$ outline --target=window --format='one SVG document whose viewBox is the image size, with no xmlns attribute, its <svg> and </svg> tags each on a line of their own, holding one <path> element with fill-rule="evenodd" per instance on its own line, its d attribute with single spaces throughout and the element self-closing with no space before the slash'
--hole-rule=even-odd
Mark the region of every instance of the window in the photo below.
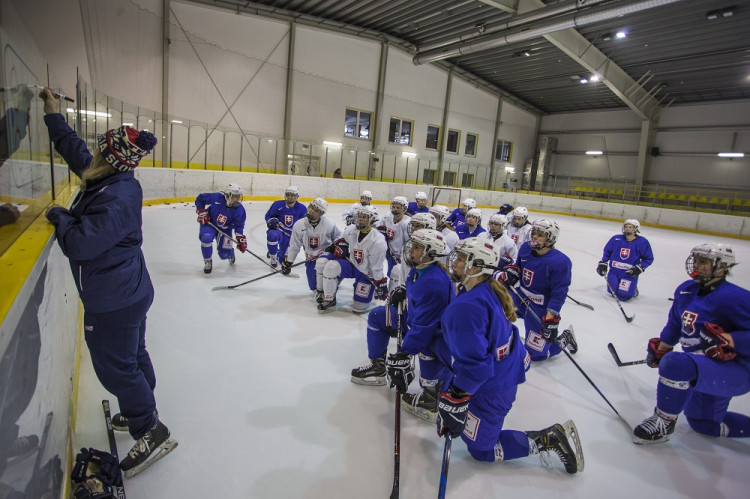
<svg viewBox="0 0 750 499">
<path fill-rule="evenodd" d="M 435 125 L 427 125 L 427 136 L 426 141 L 425 148 L 429 150 L 439 150 L 440 142 L 440 127 Z"/>
<path fill-rule="evenodd" d="M 437 171 L 438 170 L 430 169 L 425 169 L 423 172 L 423 179 L 422 183 L 425 184 L 435 185 L 435 179 Z"/>
<path fill-rule="evenodd" d="M 473 188 L 474 176 L 474 174 L 464 173 L 463 175 L 462 173 L 462 178 L 461 187 L 464 188 Z"/>
<path fill-rule="evenodd" d="M 511 162 L 512 152 L 512 142 L 502 141 L 504 140 L 498 140 L 496 144 L 495 159 L 499 161 L 507 162 Z"/>
<path fill-rule="evenodd" d="M 460 140 L 460 130 L 449 129 L 448 131 L 446 143 L 446 152 L 455 154 L 458 153 L 459 146 Z"/>
<path fill-rule="evenodd" d="M 395 117 L 391 117 L 390 121 L 388 141 L 392 143 L 411 146 L 412 141 L 412 135 L 413 121 Z"/>
<path fill-rule="evenodd" d="M 478 135 L 474 133 L 468 133 L 467 131 L 466 137 L 466 141 L 464 153 L 465 156 L 476 157 L 477 153 L 477 149 Z"/>
<path fill-rule="evenodd" d="M 456 174 L 455 172 L 444 172 L 443 177 L 443 185 L 448 186 L 452 186 L 455 184 Z"/>
<path fill-rule="evenodd" d="M 368 111 L 346 108 L 345 123 L 345 136 L 350 137 L 364 139 L 369 139 L 369 135 L 372 113 Z"/>
</svg>

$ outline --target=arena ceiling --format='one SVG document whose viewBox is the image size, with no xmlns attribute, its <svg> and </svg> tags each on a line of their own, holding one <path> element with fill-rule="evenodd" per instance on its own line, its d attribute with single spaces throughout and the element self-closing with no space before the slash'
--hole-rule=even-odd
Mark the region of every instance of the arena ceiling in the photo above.
<svg viewBox="0 0 750 499">
<path fill-rule="evenodd" d="M 325 0 L 189 0 L 193 2 L 280 19 L 285 19 L 389 43 L 412 54 L 416 63 L 436 63 L 529 109 L 542 114 L 629 107 L 644 118 L 655 118 L 666 105 L 750 98 L 750 0 Z"/>
</svg>

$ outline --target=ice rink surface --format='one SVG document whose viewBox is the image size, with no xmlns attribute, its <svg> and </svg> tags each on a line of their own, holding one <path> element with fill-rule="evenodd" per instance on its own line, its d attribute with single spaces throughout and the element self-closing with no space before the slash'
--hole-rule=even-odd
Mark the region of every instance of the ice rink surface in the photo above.
<svg viewBox="0 0 750 499">
<path fill-rule="evenodd" d="M 214 272 L 204 277 L 193 205 L 183 203 L 144 208 L 144 250 L 157 295 L 148 317 L 147 343 L 158 377 L 156 393 L 160 415 L 180 445 L 169 457 L 124 483 L 128 498 L 384 498 L 390 495 L 393 476 L 394 390 L 351 384 L 349 371 L 366 361 L 366 317 L 343 311 L 319 316 L 301 266 L 294 269 L 300 279 L 275 275 L 234 290 L 210 291 L 215 286 L 236 284 L 270 272 L 269 268 L 249 254 L 238 254 L 234 267 L 214 256 Z M 474 462 L 459 439 L 453 442 L 447 496 L 456 498 L 538 497 L 615 498 L 742 497 L 747 493 L 750 441 L 714 439 L 691 432 L 682 416 L 669 443 L 638 447 L 631 442 L 631 432 L 564 354 L 533 366 L 506 421 L 505 428 L 534 431 L 571 418 L 577 423 L 585 456 L 585 472 L 571 477 L 553 455 L 554 470 L 545 469 L 537 456 L 501 463 Z M 607 240 L 620 230 L 620 223 L 531 212 L 530 218 L 553 218 L 562 227 L 557 247 L 571 258 L 574 272 L 569 296 L 594 306 L 595 312 L 567 300 L 562 312 L 562 326 L 573 325 L 580 345 L 574 359 L 631 426 L 653 413 L 658 370 L 641 365 L 617 368 L 605 345 L 614 343 L 623 361 L 643 359 L 648 338 L 658 335 L 665 323 L 675 286 L 687 279 L 683 263 L 691 247 L 704 241 L 722 241 L 733 245 L 739 263 L 729 280 L 746 288 L 750 287 L 750 242 L 646 227 L 640 231 L 651 242 L 656 262 L 639 279 L 640 296 L 621 305 L 635 320 L 628 325 L 595 269 Z M 402 412 L 401 423 L 401 498 L 428 498 L 437 496 L 443 448 L 433 426 Z M 109 449 L 99 400 L 110 397 L 116 413 L 116 400 L 101 387 L 94 374 L 84 347 L 75 446 Z M 266 255 L 264 214 L 271 202 L 246 202 L 249 249 L 262 257 Z M 344 280 L 338 292 L 339 307 L 350 306 L 353 280 Z M 750 415 L 750 397 L 736 398 L 729 409 Z M 121 459 L 133 444 L 129 434 L 117 434 Z M 350 205 L 332 204 L 328 214 L 342 228 L 341 213 Z M 484 226 L 492 209 L 484 209 Z"/>
</svg>

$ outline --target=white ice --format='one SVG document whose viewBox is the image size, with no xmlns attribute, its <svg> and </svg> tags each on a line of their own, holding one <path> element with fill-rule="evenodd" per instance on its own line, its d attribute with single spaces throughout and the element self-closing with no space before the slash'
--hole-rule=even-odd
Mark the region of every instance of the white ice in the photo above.
<svg viewBox="0 0 750 499">
<path fill-rule="evenodd" d="M 299 280 L 276 275 L 233 290 L 211 291 L 214 286 L 236 284 L 270 272 L 268 267 L 249 254 L 239 254 L 234 267 L 214 256 L 214 274 L 204 277 L 193 206 L 184 203 L 144 208 L 144 250 L 157 295 L 148 317 L 147 344 L 157 372 L 157 398 L 160 415 L 180 445 L 170 456 L 125 483 L 128 498 L 383 498 L 390 495 L 393 476 L 394 390 L 351 384 L 349 371 L 366 361 L 366 317 L 343 311 L 319 316 L 301 266 Z M 672 438 L 666 445 L 635 446 L 630 432 L 603 399 L 604 395 L 632 427 L 653 412 L 658 371 L 642 365 L 617 368 L 605 346 L 612 341 L 624 361 L 644 358 L 647 339 L 658 335 L 666 320 L 674 288 L 686 279 L 684 260 L 691 246 L 719 237 L 642 227 L 655 252 L 655 264 L 640 277 L 640 297 L 621 305 L 635 320 L 628 325 L 595 269 L 607 239 L 620 230 L 620 223 L 546 214 L 561 224 L 558 247 L 574 261 L 570 297 L 595 306 L 595 312 L 568 301 L 562 311 L 563 325 L 573 324 L 580 346 L 574 359 L 600 389 L 601 395 L 564 355 L 533 366 L 504 425 L 507 429 L 534 430 L 573 418 L 580 432 L 585 458 L 585 472 L 568 476 L 556 456 L 554 471 L 542 467 L 538 455 L 502 463 L 474 462 L 459 439 L 453 443 L 448 480 L 449 498 L 532 497 L 740 497 L 747 493 L 750 441 L 706 438 L 690 430 L 682 417 Z M 403 412 L 401 418 L 401 498 L 436 497 L 444 445 L 433 427 Z M 110 397 L 116 412 L 116 400 L 98 384 L 84 347 L 75 446 L 109 449 L 99 400 Z M 266 255 L 264 214 L 270 202 L 246 202 L 249 249 L 262 257 Z M 750 241 L 724 239 L 735 248 L 739 263 L 730 280 L 746 288 L 750 287 Z M 350 305 L 353 281 L 345 280 L 338 291 L 339 305 Z M 730 409 L 750 415 L 750 397 L 735 398 Z M 120 459 L 133 444 L 128 433 L 117 434 Z M 332 205 L 328 213 L 338 224 L 345 205 Z"/>
</svg>

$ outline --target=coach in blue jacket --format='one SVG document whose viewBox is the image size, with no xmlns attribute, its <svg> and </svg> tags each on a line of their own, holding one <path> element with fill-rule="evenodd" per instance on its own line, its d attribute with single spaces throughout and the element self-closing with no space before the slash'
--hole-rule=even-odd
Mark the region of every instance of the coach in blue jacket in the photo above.
<svg viewBox="0 0 750 499">
<path fill-rule="evenodd" d="M 134 439 L 148 441 L 149 454 L 167 440 L 170 432 L 158 419 L 153 391 L 156 383 L 155 373 L 145 345 L 146 314 L 153 300 L 154 292 L 142 250 L 142 188 L 133 173 L 140 160 L 152 150 L 158 140 L 150 133 L 123 126 L 109 131 L 98 137 L 98 146 L 93 155 L 58 112 L 59 100 L 46 89 L 39 95 L 44 100 L 45 122 L 56 150 L 80 179 L 80 191 L 69 210 L 54 204 L 46 212 L 47 219 L 56 226 L 55 236 L 64 254 L 68 257 L 76 285 L 83 304 L 85 338 L 97 377 L 105 388 L 117 397 L 121 413 L 112 418 L 116 429 L 128 430 Z M 122 464 L 125 471 L 135 458 L 134 468 L 146 460 L 147 456 L 125 457 Z"/>
</svg>

